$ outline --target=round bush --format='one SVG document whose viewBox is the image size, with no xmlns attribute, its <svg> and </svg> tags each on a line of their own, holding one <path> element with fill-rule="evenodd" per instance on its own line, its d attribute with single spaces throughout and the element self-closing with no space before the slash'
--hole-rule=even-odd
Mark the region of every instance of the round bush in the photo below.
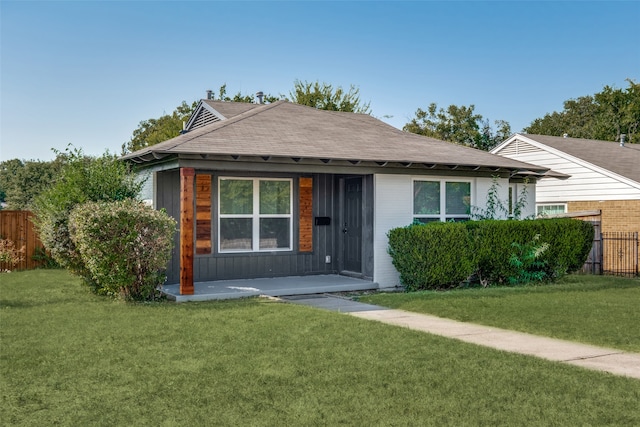
<svg viewBox="0 0 640 427">
<path fill-rule="evenodd" d="M 176 227 L 176 221 L 163 211 L 157 211 L 141 202 L 131 199 L 121 201 L 109 202 L 91 202 L 77 206 L 71 213 L 69 221 L 70 236 L 97 292 L 132 300 L 145 300 L 154 299 L 157 293 L 157 287 L 163 283 L 166 277 L 164 271 L 170 259 Z"/>
</svg>

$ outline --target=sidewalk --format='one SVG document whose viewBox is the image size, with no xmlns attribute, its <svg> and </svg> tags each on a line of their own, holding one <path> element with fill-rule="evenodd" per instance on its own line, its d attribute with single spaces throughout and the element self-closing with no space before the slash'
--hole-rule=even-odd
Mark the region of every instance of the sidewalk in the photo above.
<svg viewBox="0 0 640 427">
<path fill-rule="evenodd" d="M 640 354 L 566 341 L 469 323 L 399 310 L 385 308 L 325 294 L 282 297 L 285 301 L 344 313 L 365 319 L 379 321 L 384 323 L 408 328 L 501 350 L 533 356 L 553 361 L 566 363 L 590 369 L 608 372 L 617 375 L 640 379 Z"/>
</svg>

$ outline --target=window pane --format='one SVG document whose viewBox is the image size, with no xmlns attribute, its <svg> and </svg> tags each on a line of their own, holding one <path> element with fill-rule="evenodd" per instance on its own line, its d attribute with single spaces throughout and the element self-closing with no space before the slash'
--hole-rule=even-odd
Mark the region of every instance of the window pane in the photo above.
<svg viewBox="0 0 640 427">
<path fill-rule="evenodd" d="M 220 250 L 252 250 L 252 226 L 253 220 L 250 218 L 220 218 Z"/>
<path fill-rule="evenodd" d="M 429 218 L 417 217 L 419 218 L 414 218 L 414 223 L 417 224 L 425 224 L 434 222 L 438 222 L 440 221 L 439 218 Z"/>
<path fill-rule="evenodd" d="M 440 214 L 440 182 L 422 181 L 414 181 L 414 214 Z"/>
<path fill-rule="evenodd" d="M 470 214 L 470 183 L 466 182 L 446 182 L 446 214 Z"/>
<path fill-rule="evenodd" d="M 290 181 L 270 181 L 260 181 L 260 214 L 290 214 Z"/>
<path fill-rule="evenodd" d="M 537 211 L 538 215 L 549 215 L 566 213 L 565 210 L 565 205 L 540 205 L 537 207 Z"/>
<path fill-rule="evenodd" d="M 290 218 L 262 218 L 260 221 L 260 249 L 267 249 L 290 248 Z"/>
<path fill-rule="evenodd" d="M 220 214 L 253 214 L 253 180 L 242 180 L 224 179 L 220 181 Z"/>
</svg>

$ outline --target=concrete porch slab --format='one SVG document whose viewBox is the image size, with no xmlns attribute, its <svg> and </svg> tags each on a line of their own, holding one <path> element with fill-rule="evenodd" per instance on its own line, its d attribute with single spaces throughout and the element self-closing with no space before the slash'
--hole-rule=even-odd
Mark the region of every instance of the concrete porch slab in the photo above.
<svg viewBox="0 0 640 427">
<path fill-rule="evenodd" d="M 194 295 L 180 295 L 179 284 L 163 285 L 161 290 L 171 300 L 178 302 L 241 298 L 261 295 L 278 297 L 284 296 L 354 291 L 373 290 L 380 288 L 376 282 L 340 275 L 310 275 L 306 276 L 292 276 L 272 278 L 243 279 L 202 282 L 194 283 Z"/>
</svg>

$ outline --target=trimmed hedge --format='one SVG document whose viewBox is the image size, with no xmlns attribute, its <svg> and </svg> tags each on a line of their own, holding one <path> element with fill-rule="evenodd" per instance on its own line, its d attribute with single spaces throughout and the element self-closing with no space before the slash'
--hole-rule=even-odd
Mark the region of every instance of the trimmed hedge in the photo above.
<svg viewBox="0 0 640 427">
<path fill-rule="evenodd" d="M 567 218 L 543 219 L 527 221 L 503 221 L 497 220 L 471 221 L 466 224 L 474 242 L 474 250 L 476 257 L 477 273 L 480 279 L 493 284 L 503 284 L 508 282 L 510 277 L 518 275 L 517 267 L 511 265 L 508 261 L 514 253 L 514 243 L 518 245 L 527 245 L 537 239 L 540 244 L 548 243 L 550 247 L 541 254 L 541 260 L 547 264 L 545 271 L 547 279 L 555 279 L 565 274 L 580 269 L 586 260 L 592 245 L 594 234 L 593 226 L 588 222 Z"/>
<path fill-rule="evenodd" d="M 568 218 L 519 221 L 492 220 L 470 221 L 463 223 L 442 223 L 416 224 L 388 231 L 389 251 L 394 265 L 400 274 L 401 283 L 408 290 L 452 288 L 467 280 L 475 279 L 484 284 L 502 285 L 521 282 L 521 278 L 527 275 L 513 258 L 523 257 L 522 251 L 536 251 L 536 269 L 542 273 L 530 276 L 552 280 L 579 269 L 585 262 L 591 248 L 594 235 L 593 227 L 590 223 Z"/>
<path fill-rule="evenodd" d="M 414 225 L 390 230 L 388 234 L 389 240 L 389 252 L 392 257 L 393 264 L 400 273 L 400 280 L 407 290 L 417 290 L 427 288 L 435 288 L 454 287 L 467 278 L 474 271 L 473 252 L 473 247 L 470 235 L 463 223 L 433 223 L 428 225 Z"/>
</svg>

